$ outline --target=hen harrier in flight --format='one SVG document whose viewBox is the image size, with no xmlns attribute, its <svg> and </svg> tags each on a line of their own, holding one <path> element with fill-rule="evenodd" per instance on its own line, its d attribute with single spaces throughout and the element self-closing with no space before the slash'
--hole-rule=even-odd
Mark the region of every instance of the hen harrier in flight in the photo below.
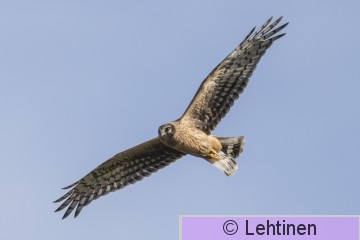
<svg viewBox="0 0 360 240">
<path fill-rule="evenodd" d="M 236 159 L 243 150 L 244 137 L 218 137 L 210 135 L 220 121 L 224 117 L 246 86 L 257 64 L 274 41 L 286 34 L 274 35 L 287 26 L 288 22 L 275 29 L 281 18 L 270 24 L 272 17 L 255 32 L 254 27 L 236 49 L 227 56 L 207 77 L 202 83 L 187 109 L 179 119 L 158 127 L 158 137 L 117 154 L 100 165 L 81 179 L 63 189 L 72 189 L 56 201 L 56 203 L 65 200 L 60 207 L 55 210 L 56 212 L 68 207 L 63 217 L 64 220 L 76 207 L 75 218 L 80 213 L 83 207 L 99 197 L 139 181 L 187 154 L 202 158 L 206 160 L 229 176 L 237 171 Z"/>
</svg>

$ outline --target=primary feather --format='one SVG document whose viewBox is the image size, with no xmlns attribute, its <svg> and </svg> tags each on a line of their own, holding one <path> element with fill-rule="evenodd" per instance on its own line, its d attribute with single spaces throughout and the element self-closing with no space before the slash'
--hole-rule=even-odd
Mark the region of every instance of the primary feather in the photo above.
<svg viewBox="0 0 360 240">
<path fill-rule="evenodd" d="M 271 24 L 272 17 L 267 21 L 255 32 L 254 27 L 247 36 L 234 51 L 229 54 L 206 78 L 202 83 L 187 109 L 181 118 L 192 123 L 196 127 L 210 134 L 221 120 L 227 114 L 231 107 L 245 88 L 259 61 L 273 42 L 285 35 L 285 34 L 274 35 L 287 26 L 288 22 L 277 28 L 275 28 L 282 18 L 281 17 Z"/>
</svg>

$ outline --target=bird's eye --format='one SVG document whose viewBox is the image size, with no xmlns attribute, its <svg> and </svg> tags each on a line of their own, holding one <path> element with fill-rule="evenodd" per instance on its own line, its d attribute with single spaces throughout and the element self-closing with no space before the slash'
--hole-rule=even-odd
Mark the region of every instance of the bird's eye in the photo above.
<svg viewBox="0 0 360 240">
<path fill-rule="evenodd" d="M 165 133 L 169 133 L 171 130 L 171 128 L 169 126 L 165 128 Z"/>
</svg>

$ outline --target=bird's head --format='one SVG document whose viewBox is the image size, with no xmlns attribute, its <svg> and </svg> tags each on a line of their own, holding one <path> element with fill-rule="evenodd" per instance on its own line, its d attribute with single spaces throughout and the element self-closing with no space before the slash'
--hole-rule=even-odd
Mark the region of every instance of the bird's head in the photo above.
<svg viewBox="0 0 360 240">
<path fill-rule="evenodd" d="M 166 123 L 166 124 L 160 126 L 158 130 L 159 137 L 162 141 L 166 143 L 166 142 L 169 143 L 172 139 L 175 133 L 175 128 L 174 124 L 170 123 Z"/>
</svg>

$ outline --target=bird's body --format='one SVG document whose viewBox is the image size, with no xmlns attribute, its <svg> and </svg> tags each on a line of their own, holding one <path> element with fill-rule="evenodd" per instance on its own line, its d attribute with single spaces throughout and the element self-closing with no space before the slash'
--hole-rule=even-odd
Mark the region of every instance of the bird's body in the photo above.
<svg viewBox="0 0 360 240">
<path fill-rule="evenodd" d="M 172 137 L 172 139 L 168 139 L 164 137 L 160 133 L 160 139 L 166 145 L 175 149 L 181 152 L 204 158 L 209 157 L 210 154 L 214 152 L 219 153 L 222 147 L 220 141 L 214 137 L 205 133 L 202 131 L 186 123 L 182 123 L 181 121 L 176 121 L 171 123 L 174 127 L 175 131 Z"/>
<path fill-rule="evenodd" d="M 280 38 L 286 34 L 274 35 L 286 27 L 287 23 L 275 28 L 282 18 L 279 18 L 270 24 L 272 17 L 255 32 L 255 28 L 249 33 L 236 49 L 232 52 L 205 78 L 185 112 L 178 120 L 160 126 L 157 137 L 117 154 L 96 168 L 78 181 L 63 189 L 72 189 L 54 202 L 59 202 L 65 200 L 56 211 L 61 210 L 68 207 L 63 217 L 64 219 L 75 209 L 75 217 L 81 212 L 82 208 L 101 196 L 141 180 L 178 159 L 188 154 L 205 159 L 227 175 L 233 175 L 237 169 L 236 158 L 242 153 L 244 144 L 244 137 L 217 137 L 210 134 L 228 111 L 245 88 L 258 62 L 275 40 Z"/>
</svg>

